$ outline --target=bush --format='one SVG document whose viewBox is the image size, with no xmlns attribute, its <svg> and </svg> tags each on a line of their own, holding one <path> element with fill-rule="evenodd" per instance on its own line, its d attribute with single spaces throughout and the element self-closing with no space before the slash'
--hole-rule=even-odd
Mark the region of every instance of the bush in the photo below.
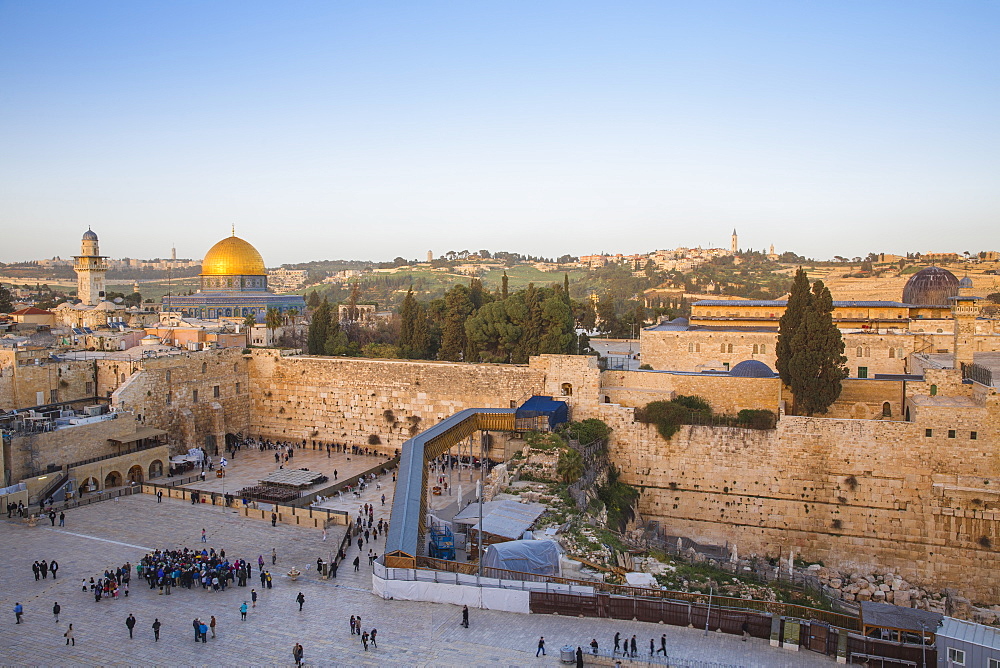
<svg viewBox="0 0 1000 668">
<path fill-rule="evenodd" d="M 678 395 L 671 401 L 694 411 L 706 412 L 711 414 L 712 410 L 708 402 L 701 397 L 695 396 Z"/>
<path fill-rule="evenodd" d="M 566 446 L 565 440 L 557 433 L 551 432 L 530 431 L 525 435 L 525 440 L 532 449 L 543 451 L 549 451 L 555 449 L 560 449 Z"/>
<path fill-rule="evenodd" d="M 646 363 L 639 365 L 639 370 L 653 370 L 653 368 L 650 364 Z"/>
<path fill-rule="evenodd" d="M 776 414 L 772 411 L 764 409 L 743 409 L 737 415 L 737 423 L 741 426 L 753 429 L 767 430 L 776 428 L 777 418 Z"/>
<path fill-rule="evenodd" d="M 596 441 L 607 439 L 612 430 L 606 423 L 601 420 L 593 418 L 589 418 L 580 422 L 570 422 L 566 427 L 566 431 L 570 438 L 577 439 L 582 445 L 587 445 Z"/>
<path fill-rule="evenodd" d="M 598 499 L 603 502 L 607 510 L 608 522 L 609 527 L 620 532 L 634 516 L 633 506 L 639 497 L 639 491 L 633 487 L 620 481 L 620 471 L 612 464 L 608 469 L 607 484 L 598 486 L 597 491 Z"/>
<path fill-rule="evenodd" d="M 655 425 L 659 434 L 665 439 L 669 440 L 679 429 L 680 425 L 685 423 L 689 416 L 689 409 L 674 401 L 656 401 L 648 404 L 643 408 L 635 410 L 635 419 L 640 422 Z"/>
</svg>

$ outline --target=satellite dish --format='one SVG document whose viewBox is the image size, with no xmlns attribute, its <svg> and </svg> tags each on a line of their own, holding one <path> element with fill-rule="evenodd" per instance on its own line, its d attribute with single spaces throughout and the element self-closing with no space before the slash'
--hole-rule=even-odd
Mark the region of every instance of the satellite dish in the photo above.
<svg viewBox="0 0 1000 668">
<path fill-rule="evenodd" d="M 118 297 L 113 300 L 115 304 L 120 304 L 124 301 L 122 297 Z"/>
</svg>

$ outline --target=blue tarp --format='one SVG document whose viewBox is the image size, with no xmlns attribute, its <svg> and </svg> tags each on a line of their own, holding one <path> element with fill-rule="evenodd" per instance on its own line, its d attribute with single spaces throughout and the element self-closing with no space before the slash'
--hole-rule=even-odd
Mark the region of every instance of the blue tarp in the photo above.
<svg viewBox="0 0 1000 668">
<path fill-rule="evenodd" d="M 515 418 L 519 420 L 527 418 L 548 417 L 549 429 L 554 430 L 558 425 L 568 421 L 568 408 L 566 402 L 554 400 L 551 396 L 535 396 L 529 399 L 516 410 Z"/>
</svg>

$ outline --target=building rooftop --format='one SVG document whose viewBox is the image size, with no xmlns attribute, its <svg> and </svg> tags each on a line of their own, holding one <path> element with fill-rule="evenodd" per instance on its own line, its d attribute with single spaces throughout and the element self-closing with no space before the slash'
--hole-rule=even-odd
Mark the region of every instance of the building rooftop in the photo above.
<svg viewBox="0 0 1000 668">
<path fill-rule="evenodd" d="M 787 304 L 787 300 L 698 300 L 691 305 L 696 306 L 716 306 L 723 307 L 727 306 L 776 307 L 784 308 Z M 833 307 L 838 308 L 909 308 L 909 304 L 893 301 L 833 301 Z"/>
</svg>

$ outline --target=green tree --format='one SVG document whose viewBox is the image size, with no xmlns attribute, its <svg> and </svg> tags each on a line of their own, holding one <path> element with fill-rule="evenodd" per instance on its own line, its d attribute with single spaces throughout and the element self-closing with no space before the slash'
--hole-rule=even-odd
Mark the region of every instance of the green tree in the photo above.
<svg viewBox="0 0 1000 668">
<path fill-rule="evenodd" d="M 605 293 L 600 299 L 597 305 L 596 310 L 597 327 L 600 332 L 608 336 L 614 337 L 620 332 L 621 327 L 615 307 L 614 301 L 610 294 Z"/>
<path fill-rule="evenodd" d="M 299 314 L 299 310 L 293 307 L 288 309 L 285 313 L 288 321 L 291 325 L 295 325 L 295 319 Z"/>
<path fill-rule="evenodd" d="M 530 354 L 570 354 L 574 352 L 576 341 L 574 322 L 571 309 L 563 299 L 554 296 L 544 300 L 541 305 L 541 335 L 538 340 L 538 348 Z"/>
<path fill-rule="evenodd" d="M 509 297 L 508 289 L 508 284 L 509 280 L 505 270 L 502 275 L 501 284 L 501 297 L 504 301 Z"/>
<path fill-rule="evenodd" d="M 583 475 L 584 469 L 584 463 L 582 455 L 576 449 L 570 448 L 565 448 L 560 454 L 557 464 L 556 471 L 564 483 L 570 484 L 577 481 Z"/>
<path fill-rule="evenodd" d="M 0 312 L 7 313 L 11 312 L 13 309 L 12 294 L 6 287 L 0 284 Z"/>
<path fill-rule="evenodd" d="M 440 359 L 451 361 L 460 361 L 465 354 L 468 342 L 466 334 L 465 321 L 474 311 L 469 288 L 461 284 L 457 284 L 446 293 L 445 300 L 444 322 L 442 326 L 441 345 L 439 352 Z"/>
<path fill-rule="evenodd" d="M 793 394 L 796 412 L 802 412 L 809 416 L 818 413 L 825 413 L 841 394 L 842 380 L 847 377 L 846 358 L 843 354 L 845 346 L 841 334 L 832 317 L 833 307 L 831 294 L 822 281 L 816 281 L 813 286 L 811 301 L 805 312 L 792 343 L 793 352 L 788 364 L 789 384 Z"/>
<path fill-rule="evenodd" d="M 570 286 L 568 273 L 564 273 L 563 292 L 563 298 L 566 304 L 572 306 L 572 301 L 570 297 Z"/>
<path fill-rule="evenodd" d="M 779 321 L 779 329 L 776 347 L 776 367 L 782 382 L 790 387 L 792 377 L 789 367 L 793 352 L 793 341 L 811 302 L 810 286 L 806 272 L 800 267 L 796 272 L 788 301 L 784 312 Z"/>
<path fill-rule="evenodd" d="M 314 310 L 319 307 L 321 303 L 321 299 L 318 291 L 314 290 L 309 293 L 307 300 L 307 306 L 310 310 Z"/>
<path fill-rule="evenodd" d="M 282 315 L 275 307 L 269 307 L 265 313 L 265 325 L 271 332 L 273 338 L 274 330 L 282 325 Z"/>
<path fill-rule="evenodd" d="M 244 328 L 250 329 L 255 325 L 256 321 L 256 316 L 253 314 L 249 314 L 244 317 L 243 324 Z"/>
<path fill-rule="evenodd" d="M 421 359 L 427 357 L 429 346 L 429 337 L 426 313 L 425 308 L 415 299 L 411 285 L 401 306 L 400 313 L 400 331 L 398 341 L 399 355 L 406 359 Z"/>
<path fill-rule="evenodd" d="M 357 279 L 352 283 L 346 311 L 346 321 L 355 322 L 359 319 L 359 312 L 357 307 L 359 302 L 360 294 L 360 289 Z"/>
<path fill-rule="evenodd" d="M 347 335 L 343 330 L 337 317 L 330 318 L 323 349 L 323 354 L 333 356 L 348 355 L 352 351 L 350 342 Z"/>
<path fill-rule="evenodd" d="M 307 349 L 310 354 L 317 355 L 321 355 L 325 354 L 325 346 L 331 322 L 331 307 L 328 301 L 324 298 L 321 303 L 313 312 L 307 336 Z"/>
</svg>

